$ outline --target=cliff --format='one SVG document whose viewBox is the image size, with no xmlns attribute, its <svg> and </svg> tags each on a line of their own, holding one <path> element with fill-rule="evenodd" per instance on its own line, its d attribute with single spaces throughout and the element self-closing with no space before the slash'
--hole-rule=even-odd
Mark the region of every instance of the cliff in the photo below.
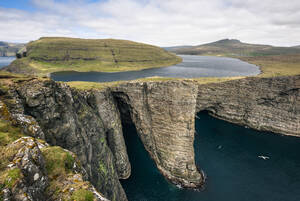
<svg viewBox="0 0 300 201">
<path fill-rule="evenodd" d="M 207 110 L 214 116 L 221 119 L 263 131 L 270 131 L 287 135 L 300 136 L 300 75 L 295 76 L 280 77 L 266 78 L 249 78 L 231 81 L 215 84 L 199 85 L 196 111 Z"/>
<path fill-rule="evenodd" d="M 194 121 L 196 105 L 197 91 L 197 85 L 189 82 L 176 82 L 161 82 L 129 83 L 112 89 L 112 94 L 116 99 L 123 118 L 126 121 L 131 120 L 135 125 L 142 141 L 146 149 L 156 164 L 161 173 L 172 182 L 188 188 L 199 188 L 203 183 L 203 177 L 198 171 L 195 165 L 193 144 L 194 140 Z"/>
<path fill-rule="evenodd" d="M 0 79 L 1 85 L 0 97 L 15 120 L 31 119 L 17 125 L 23 130 L 26 135 L 43 139 L 51 146 L 58 146 L 68 150 L 75 154 L 86 173 L 86 177 L 97 190 L 110 200 L 128 200 L 118 179 L 127 179 L 130 174 L 130 166 L 122 131 L 122 123 L 133 123 L 146 149 L 160 171 L 167 179 L 176 184 L 190 188 L 200 188 L 205 180 L 195 165 L 193 145 L 195 128 L 194 124 L 196 112 L 207 110 L 211 115 L 228 121 L 260 130 L 264 130 L 287 135 L 300 136 L 300 76 L 294 76 L 267 78 L 249 78 L 218 83 L 203 84 L 193 81 L 128 82 L 115 87 L 99 90 L 80 90 L 68 87 L 66 84 L 58 83 L 48 79 L 6 77 Z M 40 190 L 43 197 L 44 187 Z M 45 174 L 41 167 L 41 174 Z M 3 118 L 6 113 L 1 113 Z M 81 173 L 83 179 L 85 174 Z M 49 179 L 53 178 L 50 174 Z"/>
<path fill-rule="evenodd" d="M 5 103 L 0 100 L 0 161 L 0 200 L 87 200 L 108 201 L 103 195 L 96 191 L 94 187 L 87 179 L 87 174 L 85 170 L 81 165 L 75 154 L 60 147 L 49 146 L 44 140 L 44 136 L 43 132 L 36 121 L 30 116 L 15 112 L 11 113 Z M 1 86 L 1 100 L 13 101 L 5 92 Z"/>
<path fill-rule="evenodd" d="M 6 104 L 9 111 L 15 116 L 26 115 L 34 120 L 42 131 L 45 141 L 52 146 L 58 146 L 71 151 L 76 154 L 87 175 L 87 179 L 91 182 L 98 191 L 111 200 L 127 200 L 124 192 L 119 181 L 118 173 L 120 173 L 120 178 L 127 176 L 130 171 L 130 166 L 124 169 L 124 166 L 120 169 L 125 172 L 117 171 L 118 162 L 115 164 L 114 156 L 108 144 L 107 139 L 111 139 L 111 144 L 113 144 L 116 137 L 109 137 L 106 135 L 117 133 L 119 127 L 116 126 L 117 131 L 108 131 L 114 129 L 113 125 L 109 125 L 105 126 L 97 111 L 89 105 L 89 101 L 95 99 L 87 92 L 81 92 L 71 89 L 64 84 L 59 84 L 47 79 L 42 80 L 34 78 L 20 78 L 18 79 L 4 79 L 4 86 L 1 95 L 1 99 Z M 106 112 L 103 108 L 102 113 L 114 113 L 110 110 Z M 121 159 L 126 163 L 129 159 L 125 157 Z M 121 140 L 124 138 L 121 132 Z M 36 134 L 32 137 L 39 137 Z M 118 160 L 118 153 L 115 154 Z"/>
</svg>

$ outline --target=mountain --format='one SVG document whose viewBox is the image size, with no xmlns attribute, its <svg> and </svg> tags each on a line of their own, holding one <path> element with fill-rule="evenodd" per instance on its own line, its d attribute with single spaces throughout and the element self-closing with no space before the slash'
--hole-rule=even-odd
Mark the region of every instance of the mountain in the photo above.
<svg viewBox="0 0 300 201">
<path fill-rule="evenodd" d="M 218 41 L 201 45 L 188 47 L 178 48 L 169 48 L 171 52 L 174 52 L 178 54 L 204 55 L 230 56 L 261 56 L 272 55 L 293 54 L 300 54 L 300 49 L 293 47 L 278 47 L 267 45 L 252 44 L 244 43 L 238 40 L 234 39 L 224 39 Z"/>
<path fill-rule="evenodd" d="M 11 68 L 15 69 L 14 71 L 18 71 L 17 69 L 22 69 L 23 73 L 35 71 L 35 72 L 45 74 L 58 71 L 76 71 L 85 72 L 92 71 L 111 72 L 122 71 L 139 70 L 149 68 L 173 65 L 181 62 L 181 58 L 159 47 L 125 40 L 107 39 L 83 39 L 75 38 L 53 37 L 43 37 L 36 41 L 31 42 L 26 45 L 27 52 L 23 58 L 17 60 L 11 64 Z"/>
<path fill-rule="evenodd" d="M 17 52 L 18 52 L 25 47 L 25 44 L 21 43 L 11 43 L 0 41 L 0 56 L 15 56 Z"/>
</svg>

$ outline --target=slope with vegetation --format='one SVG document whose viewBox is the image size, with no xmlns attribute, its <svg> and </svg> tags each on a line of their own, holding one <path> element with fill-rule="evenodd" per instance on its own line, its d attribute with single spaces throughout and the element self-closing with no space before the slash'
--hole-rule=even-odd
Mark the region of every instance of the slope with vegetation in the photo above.
<svg viewBox="0 0 300 201">
<path fill-rule="evenodd" d="M 181 58 L 161 48 L 155 46 L 123 40 L 107 39 L 82 39 L 72 38 L 55 37 L 51 38 L 40 38 L 39 40 L 31 42 L 26 46 L 27 50 L 27 56 L 12 63 L 10 68 L 23 73 L 27 72 L 32 73 L 45 74 L 58 71 L 74 71 L 85 72 L 89 71 L 110 72 L 137 70 L 156 67 L 169 66 L 181 62 Z"/>
<path fill-rule="evenodd" d="M 184 48 L 179 48 L 171 49 L 171 51 L 180 54 L 202 55 L 223 56 L 235 57 L 244 56 L 262 56 L 275 55 L 300 54 L 300 49 L 293 47 L 278 47 L 267 45 L 250 44 L 241 42 L 241 41 L 234 39 L 225 39 L 214 42 L 201 45 Z"/>
</svg>

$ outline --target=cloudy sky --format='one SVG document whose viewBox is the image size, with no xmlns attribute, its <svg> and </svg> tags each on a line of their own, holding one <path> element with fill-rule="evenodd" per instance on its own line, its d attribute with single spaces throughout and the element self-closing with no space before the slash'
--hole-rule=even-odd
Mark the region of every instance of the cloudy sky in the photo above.
<svg viewBox="0 0 300 201">
<path fill-rule="evenodd" d="M 226 38 L 238 39 L 244 42 L 285 46 L 300 45 L 300 0 L 0 0 L 0 41 L 23 42 L 37 39 L 42 36 L 63 36 L 87 38 L 115 38 L 132 40 L 162 46 L 185 45 L 195 45 L 214 41 Z"/>
</svg>

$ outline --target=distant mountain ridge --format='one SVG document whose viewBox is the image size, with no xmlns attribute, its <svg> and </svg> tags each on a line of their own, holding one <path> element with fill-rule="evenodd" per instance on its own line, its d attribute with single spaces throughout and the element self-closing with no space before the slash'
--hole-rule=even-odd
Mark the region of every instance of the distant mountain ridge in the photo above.
<svg viewBox="0 0 300 201">
<path fill-rule="evenodd" d="M 0 42 L 0 56 L 15 56 L 17 52 L 18 53 L 21 50 L 25 48 L 25 44 L 21 43 L 12 43 L 1 41 Z"/>
<path fill-rule="evenodd" d="M 169 51 L 179 54 L 203 55 L 227 56 L 261 56 L 272 55 L 293 54 L 300 54 L 300 46 L 296 47 L 277 47 L 269 45 L 265 45 L 255 44 L 244 43 L 236 39 L 224 39 L 215 42 L 194 46 L 173 47 L 169 47 L 168 50 Z"/>
</svg>

